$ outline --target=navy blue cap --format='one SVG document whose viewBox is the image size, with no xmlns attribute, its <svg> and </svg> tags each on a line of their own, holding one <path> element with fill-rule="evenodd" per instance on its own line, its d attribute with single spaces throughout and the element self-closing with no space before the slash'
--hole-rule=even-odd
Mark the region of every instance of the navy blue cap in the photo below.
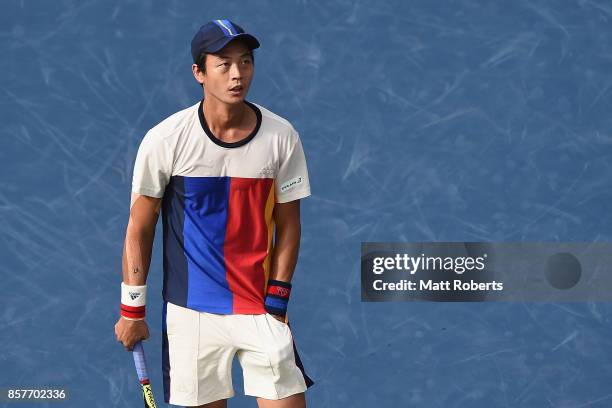
<svg viewBox="0 0 612 408">
<path fill-rule="evenodd" d="M 216 19 L 207 23 L 200 28 L 193 38 L 191 44 L 191 51 L 194 62 L 197 63 L 197 59 L 202 52 L 214 53 L 220 50 L 231 41 L 237 38 L 242 39 L 251 50 L 260 47 L 259 41 L 253 36 L 245 32 L 243 28 L 232 22 L 226 19 Z"/>
</svg>

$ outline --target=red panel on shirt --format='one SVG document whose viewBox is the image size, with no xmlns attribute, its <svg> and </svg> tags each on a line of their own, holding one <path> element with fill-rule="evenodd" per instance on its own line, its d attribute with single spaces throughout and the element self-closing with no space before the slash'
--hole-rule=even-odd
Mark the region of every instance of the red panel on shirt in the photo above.
<svg viewBox="0 0 612 408">
<path fill-rule="evenodd" d="M 273 178 L 246 178 L 232 177 L 230 183 L 229 200 L 224 251 L 226 274 L 229 287 L 233 294 L 233 313 L 265 313 L 263 306 L 265 282 L 264 260 L 268 254 L 268 238 L 269 230 L 265 216 L 265 210 L 267 199 L 273 184 Z"/>
</svg>

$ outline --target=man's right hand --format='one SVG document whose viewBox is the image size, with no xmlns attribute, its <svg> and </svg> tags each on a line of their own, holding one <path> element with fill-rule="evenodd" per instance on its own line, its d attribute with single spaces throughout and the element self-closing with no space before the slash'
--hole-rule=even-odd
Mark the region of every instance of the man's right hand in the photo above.
<svg viewBox="0 0 612 408">
<path fill-rule="evenodd" d="M 122 317 L 120 317 L 115 326 L 115 332 L 117 341 L 123 344 L 127 351 L 132 351 L 134 344 L 140 340 L 144 340 L 150 337 L 147 323 L 143 320 L 128 320 Z"/>
</svg>

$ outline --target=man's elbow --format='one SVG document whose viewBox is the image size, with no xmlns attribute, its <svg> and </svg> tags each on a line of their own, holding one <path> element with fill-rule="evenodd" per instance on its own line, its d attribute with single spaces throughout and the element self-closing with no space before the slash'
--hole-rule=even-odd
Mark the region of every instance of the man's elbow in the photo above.
<svg viewBox="0 0 612 408">
<path fill-rule="evenodd" d="M 128 225 L 128 233 L 130 232 L 137 235 L 149 235 L 154 234 L 158 218 L 161 205 L 161 199 L 158 198 L 132 194 L 132 205 L 130 211 L 130 217 Z"/>
<path fill-rule="evenodd" d="M 300 200 L 295 200 L 290 202 L 284 203 L 280 203 L 276 204 L 274 210 L 273 215 L 276 225 L 285 228 L 300 229 L 301 225 L 300 218 Z"/>
</svg>

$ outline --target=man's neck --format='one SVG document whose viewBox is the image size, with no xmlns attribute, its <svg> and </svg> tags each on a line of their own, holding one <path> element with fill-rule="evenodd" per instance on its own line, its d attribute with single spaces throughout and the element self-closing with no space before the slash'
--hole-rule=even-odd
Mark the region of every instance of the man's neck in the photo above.
<svg viewBox="0 0 612 408">
<path fill-rule="evenodd" d="M 246 110 L 247 106 L 244 102 L 240 104 L 230 105 L 213 100 L 215 98 L 205 98 L 203 106 L 204 114 L 207 124 L 211 130 L 215 129 L 222 133 L 232 129 L 240 128 L 246 119 L 245 115 L 247 114 Z"/>
</svg>

